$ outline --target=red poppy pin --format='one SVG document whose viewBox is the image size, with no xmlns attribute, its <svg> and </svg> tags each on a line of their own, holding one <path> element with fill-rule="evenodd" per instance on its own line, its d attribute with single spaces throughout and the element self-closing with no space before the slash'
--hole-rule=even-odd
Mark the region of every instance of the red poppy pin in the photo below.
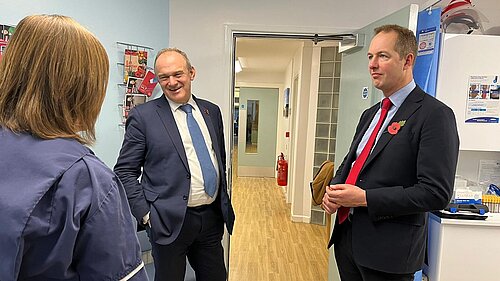
<svg viewBox="0 0 500 281">
<path fill-rule="evenodd" d="M 206 115 L 209 115 L 209 113 L 208 109 L 205 109 L 203 110 Z"/>
<path fill-rule="evenodd" d="M 392 135 L 396 135 L 399 131 L 405 124 L 406 122 L 406 120 L 402 120 L 404 121 L 394 122 L 388 126 L 388 132 Z"/>
</svg>

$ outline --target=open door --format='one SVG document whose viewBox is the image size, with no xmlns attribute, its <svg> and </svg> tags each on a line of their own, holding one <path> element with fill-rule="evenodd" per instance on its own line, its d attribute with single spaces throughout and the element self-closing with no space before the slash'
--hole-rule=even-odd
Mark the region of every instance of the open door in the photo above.
<svg viewBox="0 0 500 281">
<path fill-rule="evenodd" d="M 382 94 L 379 90 L 373 87 L 368 70 L 368 65 L 367 54 L 372 37 L 374 28 L 386 24 L 396 24 L 406 27 L 416 32 L 418 13 L 418 5 L 412 4 L 394 13 L 376 21 L 358 30 L 354 33 L 359 35 L 359 40 L 355 46 L 343 52 L 340 87 L 339 106 L 335 162 L 340 164 L 347 153 L 355 131 L 356 126 L 363 111 L 381 100 Z M 332 247 L 330 250 L 329 263 L 329 281 L 336 281 L 340 279 Z M 336 221 L 333 216 L 332 222 Z M 363 91 L 365 87 L 367 90 Z"/>
</svg>

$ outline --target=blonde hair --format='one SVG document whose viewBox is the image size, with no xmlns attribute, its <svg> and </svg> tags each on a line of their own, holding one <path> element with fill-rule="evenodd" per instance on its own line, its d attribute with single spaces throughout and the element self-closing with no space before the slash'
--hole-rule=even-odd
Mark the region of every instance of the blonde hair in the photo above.
<svg viewBox="0 0 500 281">
<path fill-rule="evenodd" d="M 95 140 L 95 124 L 105 97 L 109 72 L 109 62 L 105 49 L 96 37 L 72 18 L 59 15 L 30 15 L 21 20 L 9 42 L 0 64 L 0 125 L 15 132 L 28 132 L 43 139 L 64 138 L 73 138 L 84 144 L 92 144 Z"/>
</svg>

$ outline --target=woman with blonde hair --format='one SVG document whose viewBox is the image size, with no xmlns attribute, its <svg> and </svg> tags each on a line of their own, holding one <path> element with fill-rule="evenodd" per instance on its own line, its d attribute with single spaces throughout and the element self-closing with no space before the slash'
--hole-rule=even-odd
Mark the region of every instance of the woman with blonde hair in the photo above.
<svg viewBox="0 0 500 281">
<path fill-rule="evenodd" d="M 123 187 L 112 171 L 85 146 L 95 141 L 95 124 L 103 102 L 108 81 L 109 63 L 105 50 L 96 37 L 71 18 L 58 15 L 32 15 L 20 21 L 0 63 L 0 210 L 0 280 L 147 280 L 134 225 Z"/>
</svg>

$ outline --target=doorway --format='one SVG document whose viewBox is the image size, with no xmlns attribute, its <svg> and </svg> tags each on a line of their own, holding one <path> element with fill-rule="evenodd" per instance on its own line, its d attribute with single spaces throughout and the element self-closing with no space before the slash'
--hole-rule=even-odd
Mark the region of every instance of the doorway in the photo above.
<svg viewBox="0 0 500 281">
<path fill-rule="evenodd" d="M 315 117 L 318 98 L 310 98 L 312 92 L 318 92 L 319 76 L 319 59 L 322 46 L 327 46 L 326 42 L 316 45 L 309 39 L 255 38 L 235 37 L 233 41 L 234 45 L 234 57 L 242 66 L 242 72 L 233 73 L 234 111 L 232 115 L 235 119 L 234 128 L 238 130 L 231 145 L 233 162 L 231 186 L 236 197 L 232 198 L 238 217 L 232 239 L 230 251 L 239 246 L 242 234 L 248 239 L 275 240 L 276 244 L 266 244 L 263 250 L 279 247 L 280 235 L 269 234 L 267 238 L 256 235 L 252 237 L 238 232 L 240 224 L 244 224 L 246 230 L 251 231 L 259 229 L 262 233 L 265 229 L 280 228 L 285 221 L 294 228 L 304 227 L 304 230 L 296 232 L 283 230 L 282 235 L 297 235 L 286 241 L 296 241 L 294 246 L 314 248 L 317 242 L 326 264 L 328 257 L 326 242 L 328 234 L 325 226 L 309 224 L 311 212 L 310 195 L 304 184 L 312 179 L 315 121 L 308 127 L 308 121 L 311 116 Z M 273 88 L 278 90 L 277 116 L 275 152 L 269 153 L 276 165 L 276 156 L 282 151 L 290 164 L 289 173 L 295 174 L 288 177 L 288 186 L 280 188 L 273 178 L 266 180 L 263 174 L 257 175 L 249 180 L 240 178 L 238 162 L 241 156 L 249 147 L 254 148 L 253 143 L 257 143 L 257 151 L 259 147 L 258 141 L 261 135 L 257 135 L 257 141 L 243 126 L 247 125 L 246 118 L 250 107 L 256 108 L 256 104 L 250 105 L 242 99 L 241 93 L 243 88 Z M 267 225 L 273 221 L 260 213 L 271 202 L 258 202 L 269 200 L 267 193 L 279 191 L 277 201 L 273 205 L 282 203 L 287 212 L 280 217 L 282 221 L 273 226 Z M 231 277 L 231 270 L 237 268 L 241 270 L 241 264 L 265 262 L 256 255 L 252 261 L 243 262 L 240 252 L 244 249 L 237 249 L 239 257 L 230 256 L 230 280 L 238 280 Z M 263 65 L 274 71 L 252 71 L 252 57 L 243 52 L 247 48 L 262 56 Z M 286 51 L 273 51 L 277 45 L 294 46 L 283 64 L 283 70 L 276 71 L 278 63 L 274 60 Z M 239 189 L 250 187 L 261 190 L 261 197 L 255 197 L 248 193 L 241 193 Z M 238 205 L 243 203 L 246 208 L 253 208 L 249 205 L 261 206 L 250 217 L 247 210 Z M 254 222 L 255 218 L 265 224 L 260 227 Z M 317 235 L 316 243 L 306 237 Z M 313 229 L 314 234 L 307 233 L 305 229 Z M 294 193 L 292 186 L 301 190 Z M 305 222 L 305 224 L 296 224 L 291 221 Z M 237 196 L 246 196 L 244 202 Z M 293 262 L 301 261 L 298 256 Z M 247 110 L 243 115 L 242 107 Z M 310 171 L 304 173 L 308 166 Z M 336 45 L 335 41 L 328 43 Z M 259 123 L 264 121 L 259 117 Z M 307 132 L 312 132 L 312 136 Z"/>
</svg>

